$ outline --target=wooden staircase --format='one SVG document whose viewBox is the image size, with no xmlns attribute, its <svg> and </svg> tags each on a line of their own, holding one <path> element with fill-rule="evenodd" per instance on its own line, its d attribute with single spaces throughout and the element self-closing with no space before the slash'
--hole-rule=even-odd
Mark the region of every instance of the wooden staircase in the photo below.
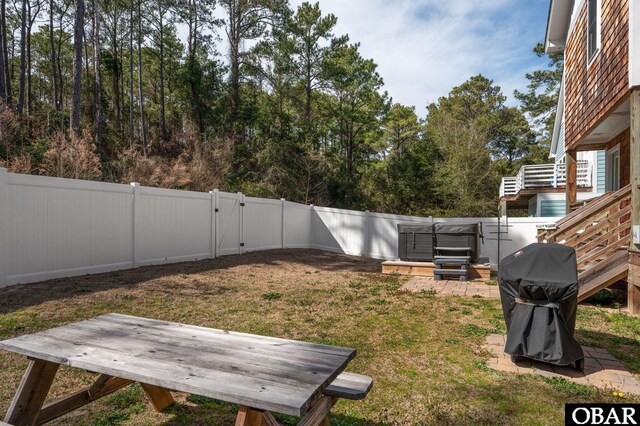
<svg viewBox="0 0 640 426">
<path fill-rule="evenodd" d="M 605 194 L 588 202 L 583 206 L 575 210 L 552 226 L 538 231 L 538 242 L 559 243 L 572 247 L 576 250 L 579 275 L 580 290 L 578 300 L 581 301 L 620 280 L 626 280 L 628 273 L 628 248 L 630 244 L 631 224 L 630 216 L 631 212 L 631 186 L 629 185 L 617 191 Z"/>
</svg>

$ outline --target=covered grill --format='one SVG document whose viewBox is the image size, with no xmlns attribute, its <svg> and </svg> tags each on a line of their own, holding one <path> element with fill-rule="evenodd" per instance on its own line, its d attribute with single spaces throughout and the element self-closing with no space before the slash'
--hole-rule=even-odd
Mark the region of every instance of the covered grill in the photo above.
<svg viewBox="0 0 640 426">
<path fill-rule="evenodd" d="M 574 364 L 579 370 L 583 369 L 584 352 L 574 337 L 579 286 L 577 272 L 576 254 L 573 248 L 557 244 L 532 244 L 506 258 L 501 262 L 498 273 L 498 278 L 503 310 L 508 331 L 505 352 L 513 357 L 523 357 L 563 366 Z"/>
</svg>

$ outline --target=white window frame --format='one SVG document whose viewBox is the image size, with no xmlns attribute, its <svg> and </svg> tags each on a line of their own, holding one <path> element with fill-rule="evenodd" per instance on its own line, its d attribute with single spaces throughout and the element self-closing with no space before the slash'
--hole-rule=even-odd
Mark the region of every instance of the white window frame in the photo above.
<svg viewBox="0 0 640 426">
<path fill-rule="evenodd" d="M 586 24 L 587 28 L 587 44 L 586 48 L 587 60 L 588 66 L 590 66 L 598 55 L 601 49 L 602 5 L 602 0 L 590 0 L 586 0 L 587 14 L 587 20 Z M 590 55 L 589 35 L 590 25 L 589 15 L 590 5 L 591 1 L 596 1 L 596 43 L 595 48 L 592 54 Z"/>
<path fill-rule="evenodd" d="M 613 148 L 606 151 L 606 169 L 605 174 L 606 180 L 605 191 L 614 191 L 620 188 L 621 171 L 620 168 L 620 148 L 621 147 L 617 146 Z M 613 156 L 617 154 L 617 181 L 614 186 L 613 163 Z"/>
</svg>

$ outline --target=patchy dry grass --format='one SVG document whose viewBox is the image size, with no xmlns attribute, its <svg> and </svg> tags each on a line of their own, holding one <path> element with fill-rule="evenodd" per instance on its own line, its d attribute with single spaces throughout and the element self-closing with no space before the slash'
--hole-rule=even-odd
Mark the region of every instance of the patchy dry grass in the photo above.
<svg viewBox="0 0 640 426">
<path fill-rule="evenodd" d="M 357 348 L 358 355 L 348 369 L 374 377 L 374 388 L 366 400 L 357 402 L 341 401 L 333 410 L 331 425 L 514 424 L 562 424 L 564 403 L 582 401 L 621 402 L 610 394 L 591 388 L 577 387 L 528 375 L 520 376 L 493 371 L 484 365 L 489 356 L 481 347 L 487 333 L 505 332 L 499 301 L 479 298 L 436 297 L 431 293 L 411 294 L 398 291 L 405 279 L 378 274 L 380 263 L 313 251 L 290 250 L 223 258 L 212 261 L 144 268 L 138 270 L 61 280 L 0 290 L 0 338 L 7 338 L 113 312 L 219 328 Z M 237 406 L 205 398 L 179 394 L 176 405 L 163 413 L 154 413 L 139 386 L 133 386 L 58 420 L 55 424 L 88 425 L 233 425 Z M 640 320 L 612 310 L 580 306 L 578 324 L 580 343 L 607 348 L 636 374 L 640 373 Z M 26 359 L 3 351 L 0 355 L 0 414 L 5 412 L 26 365 Z M 62 367 L 52 392 L 57 397 L 91 383 L 93 375 Z M 294 424 L 294 418 L 278 417 L 285 424 Z"/>
</svg>

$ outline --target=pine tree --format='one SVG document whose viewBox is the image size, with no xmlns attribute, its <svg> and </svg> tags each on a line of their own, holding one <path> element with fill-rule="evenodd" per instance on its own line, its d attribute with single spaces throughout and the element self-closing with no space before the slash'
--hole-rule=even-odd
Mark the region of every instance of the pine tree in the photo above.
<svg viewBox="0 0 640 426">
<path fill-rule="evenodd" d="M 80 125 L 81 113 L 82 72 L 83 41 L 84 19 L 84 0 L 75 0 L 74 36 L 73 76 L 71 104 L 71 129 L 78 138 L 81 133 Z"/>
</svg>

